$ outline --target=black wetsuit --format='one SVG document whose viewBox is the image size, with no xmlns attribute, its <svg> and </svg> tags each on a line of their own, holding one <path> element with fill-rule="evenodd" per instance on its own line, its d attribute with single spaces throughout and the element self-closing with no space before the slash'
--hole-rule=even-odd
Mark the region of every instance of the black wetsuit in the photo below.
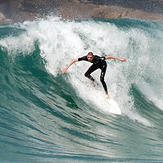
<svg viewBox="0 0 163 163">
<path fill-rule="evenodd" d="M 107 87 L 105 82 L 104 79 L 105 74 L 107 66 L 105 59 L 105 57 L 100 57 L 96 55 L 93 57 L 93 60 L 89 62 L 93 63 L 93 65 L 89 68 L 85 74 L 86 77 L 93 81 L 95 81 L 94 79 L 90 74 L 99 68 L 100 70 L 101 68 L 101 71 L 100 80 L 103 86 L 106 93 L 108 93 L 107 91 Z M 83 56 L 85 57 L 78 58 L 78 61 L 88 61 L 87 56 Z"/>
</svg>

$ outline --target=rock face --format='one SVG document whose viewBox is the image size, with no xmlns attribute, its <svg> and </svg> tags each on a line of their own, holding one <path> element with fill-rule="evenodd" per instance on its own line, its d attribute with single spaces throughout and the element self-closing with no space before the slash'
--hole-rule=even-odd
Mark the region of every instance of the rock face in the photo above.
<svg viewBox="0 0 163 163">
<path fill-rule="evenodd" d="M 27 0 L 0 0 L 0 24 L 12 23 L 17 22 L 21 22 L 27 20 L 32 20 L 38 17 L 44 17 L 47 15 L 53 15 L 60 16 L 64 19 L 76 19 L 99 18 L 109 19 L 122 18 L 136 18 L 157 21 L 163 21 L 163 0 L 141 0 L 143 1 L 137 0 L 81 0 Z"/>
</svg>

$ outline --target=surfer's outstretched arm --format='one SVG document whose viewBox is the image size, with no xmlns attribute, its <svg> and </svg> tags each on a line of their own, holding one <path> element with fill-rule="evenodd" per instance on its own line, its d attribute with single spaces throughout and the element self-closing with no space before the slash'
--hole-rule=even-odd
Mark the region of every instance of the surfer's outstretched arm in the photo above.
<svg viewBox="0 0 163 163">
<path fill-rule="evenodd" d="M 67 73 L 68 68 L 74 63 L 78 61 L 78 59 L 75 59 L 71 61 L 67 67 L 62 70 L 63 75 L 66 71 Z"/>
<path fill-rule="evenodd" d="M 112 56 L 105 56 L 105 59 L 110 59 L 108 58 L 113 59 L 114 59 L 125 62 L 127 60 L 123 58 L 119 58 Z"/>
</svg>

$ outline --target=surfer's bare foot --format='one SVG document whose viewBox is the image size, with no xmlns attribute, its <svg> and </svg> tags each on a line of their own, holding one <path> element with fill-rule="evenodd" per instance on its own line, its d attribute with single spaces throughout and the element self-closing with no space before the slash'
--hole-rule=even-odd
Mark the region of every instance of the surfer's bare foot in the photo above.
<svg viewBox="0 0 163 163">
<path fill-rule="evenodd" d="M 99 85 L 96 81 L 92 81 L 93 88 L 94 87 L 95 87 Z"/>
<path fill-rule="evenodd" d="M 106 93 L 106 98 L 109 99 L 110 99 L 110 97 L 108 93 Z"/>
</svg>

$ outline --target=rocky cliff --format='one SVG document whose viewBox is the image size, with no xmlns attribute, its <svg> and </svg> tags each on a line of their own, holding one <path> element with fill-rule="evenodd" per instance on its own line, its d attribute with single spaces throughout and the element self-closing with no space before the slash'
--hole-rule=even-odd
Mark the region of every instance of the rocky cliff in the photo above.
<svg viewBox="0 0 163 163">
<path fill-rule="evenodd" d="M 21 22 L 27 20 L 32 20 L 38 17 L 44 17 L 47 15 L 55 15 L 60 16 L 64 19 L 77 19 L 98 18 L 110 19 L 121 18 L 136 18 L 157 21 L 163 21 L 163 0 L 141 0 L 143 1 L 137 0 L 81 0 L 32 0 L 34 1 L 28 0 L 0 0 L 0 24 L 12 23 L 17 22 Z"/>
</svg>

